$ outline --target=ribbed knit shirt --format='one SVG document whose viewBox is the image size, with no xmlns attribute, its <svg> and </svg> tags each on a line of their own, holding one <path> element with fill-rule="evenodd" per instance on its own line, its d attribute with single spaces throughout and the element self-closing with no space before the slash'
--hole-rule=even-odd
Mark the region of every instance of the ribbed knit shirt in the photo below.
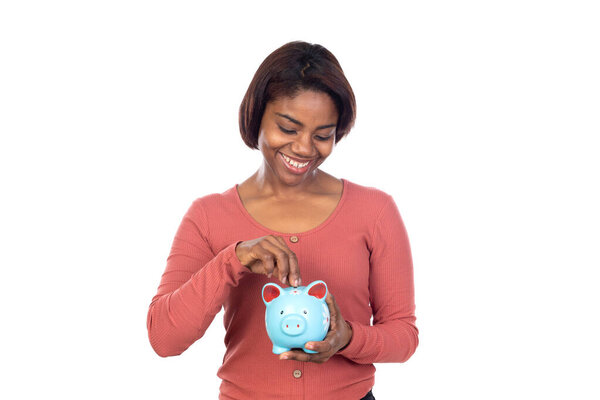
<svg viewBox="0 0 600 400">
<path fill-rule="evenodd" d="M 150 343 L 157 354 L 163 357 L 179 355 L 202 336 L 218 312 L 224 307 L 223 321 L 226 332 L 224 340 L 226 348 L 222 364 L 216 373 L 221 379 L 219 399 L 244 400 L 269 399 L 361 399 L 374 385 L 374 363 L 407 361 L 415 351 L 418 344 L 418 331 L 416 326 L 412 259 L 406 230 L 393 197 L 379 189 L 360 185 L 342 178 L 343 190 L 336 209 L 319 225 L 305 232 L 284 233 L 272 230 L 255 220 L 245 208 L 239 196 L 237 184 L 222 193 L 209 194 L 194 200 L 184 216 L 175 235 L 158 289 L 149 306 L 147 325 Z M 265 307 L 261 295 L 262 286 L 270 281 L 286 287 L 274 277 L 253 273 L 237 259 L 235 248 L 238 243 L 267 235 L 281 236 L 297 257 L 303 286 L 315 280 L 324 280 L 338 305 L 342 316 L 352 328 L 352 338 L 346 347 L 321 364 L 291 360 L 279 360 L 279 356 L 272 353 L 272 345 L 265 328 Z"/>
</svg>

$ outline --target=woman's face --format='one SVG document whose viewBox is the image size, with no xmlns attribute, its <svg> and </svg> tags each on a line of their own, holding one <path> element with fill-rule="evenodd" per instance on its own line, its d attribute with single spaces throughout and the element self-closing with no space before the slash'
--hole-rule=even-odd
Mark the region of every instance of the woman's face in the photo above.
<svg viewBox="0 0 600 400">
<path fill-rule="evenodd" d="M 264 166 L 267 173 L 272 173 L 282 181 L 292 185 L 312 177 L 316 176 L 317 168 L 331 153 L 335 145 L 335 137 L 338 113 L 334 103 L 330 96 L 326 93 L 309 90 L 303 90 L 294 97 L 282 97 L 267 103 L 261 122 L 258 140 L 258 146 L 264 157 Z"/>
</svg>

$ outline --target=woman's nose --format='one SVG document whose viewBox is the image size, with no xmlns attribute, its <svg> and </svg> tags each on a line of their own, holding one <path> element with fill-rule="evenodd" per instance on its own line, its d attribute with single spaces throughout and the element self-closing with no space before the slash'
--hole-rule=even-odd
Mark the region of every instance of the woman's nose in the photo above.
<svg viewBox="0 0 600 400">
<path fill-rule="evenodd" d="M 308 133 L 301 133 L 298 135 L 296 135 L 294 143 L 292 147 L 292 150 L 296 156 L 307 159 L 311 158 L 311 159 L 315 157 L 314 143 L 313 143 L 311 135 Z"/>
</svg>

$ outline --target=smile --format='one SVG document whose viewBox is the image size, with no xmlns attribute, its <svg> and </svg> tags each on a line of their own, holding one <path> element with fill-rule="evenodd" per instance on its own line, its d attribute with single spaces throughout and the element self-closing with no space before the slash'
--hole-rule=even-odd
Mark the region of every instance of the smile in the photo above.
<svg viewBox="0 0 600 400">
<path fill-rule="evenodd" d="M 300 173 L 306 172 L 306 171 L 310 165 L 314 160 L 302 163 L 296 161 L 281 153 L 281 157 L 284 161 L 285 164 L 291 172 Z"/>
<path fill-rule="evenodd" d="M 297 168 L 302 168 L 309 164 L 310 162 L 301 163 L 297 162 L 283 154 L 282 153 L 283 158 L 289 163 Z"/>
</svg>

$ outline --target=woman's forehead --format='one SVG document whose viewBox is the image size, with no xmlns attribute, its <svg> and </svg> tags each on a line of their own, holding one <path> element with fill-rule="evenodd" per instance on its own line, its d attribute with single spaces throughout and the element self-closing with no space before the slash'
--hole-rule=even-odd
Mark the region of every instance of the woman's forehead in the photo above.
<svg viewBox="0 0 600 400">
<path fill-rule="evenodd" d="M 278 98 L 268 103 L 267 108 L 273 114 L 281 116 L 282 114 L 292 118 L 302 123 L 311 123 L 326 124 L 331 122 L 335 123 L 337 119 L 338 113 L 335 104 L 329 95 L 323 92 L 319 92 L 308 90 L 304 90 L 292 97 L 286 96 Z"/>
</svg>

